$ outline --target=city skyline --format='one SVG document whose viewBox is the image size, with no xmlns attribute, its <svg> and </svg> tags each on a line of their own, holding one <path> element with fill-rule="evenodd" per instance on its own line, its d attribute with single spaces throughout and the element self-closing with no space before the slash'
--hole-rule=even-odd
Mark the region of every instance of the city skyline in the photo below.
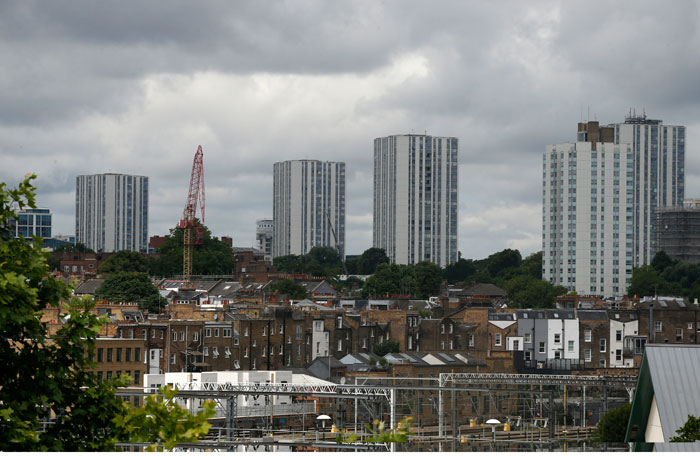
<svg viewBox="0 0 700 457">
<path fill-rule="evenodd" d="M 52 209 L 54 235 L 73 235 L 75 212 L 75 177 L 108 172 L 149 176 L 149 235 L 163 235 L 178 223 L 185 203 L 193 152 L 202 143 L 208 203 L 206 224 L 216 236 L 231 235 L 238 246 L 255 246 L 255 221 L 272 216 L 272 163 L 305 157 L 347 163 L 346 253 L 355 255 L 372 246 L 372 139 L 395 134 L 451 135 L 460 139 L 458 248 L 464 258 L 481 258 L 505 248 L 519 248 L 524 255 L 541 250 L 541 155 L 546 145 L 571 141 L 577 121 L 622 119 L 631 107 L 671 125 L 686 125 L 686 198 L 700 197 L 700 161 L 697 138 L 700 131 L 700 90 L 695 81 L 700 68 L 697 2 L 679 2 L 667 9 L 654 2 L 551 2 L 505 3 L 447 2 L 432 6 L 423 2 L 343 2 L 271 3 L 241 2 L 236 5 L 139 4 L 139 15 L 130 15 L 128 5 L 53 3 L 46 5 L 33 1 L 0 5 L 0 25 L 5 32 L 0 47 L 6 65 L 0 91 L 0 180 L 17 184 L 27 172 L 37 173 L 38 206 Z"/>
</svg>

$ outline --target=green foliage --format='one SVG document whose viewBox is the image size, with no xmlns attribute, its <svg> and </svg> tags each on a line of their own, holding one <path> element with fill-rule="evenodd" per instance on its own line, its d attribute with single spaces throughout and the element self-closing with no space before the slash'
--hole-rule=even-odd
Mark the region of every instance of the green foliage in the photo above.
<svg viewBox="0 0 700 457">
<path fill-rule="evenodd" d="M 73 300 L 67 306 L 66 322 L 51 341 L 47 336 L 47 326 L 40 321 L 42 309 L 69 299 L 71 291 L 67 285 L 48 276 L 47 255 L 30 239 L 13 239 L 9 230 L 9 221 L 17 217 L 16 210 L 35 206 L 34 187 L 30 182 L 36 176 L 30 175 L 15 189 L 7 189 L 4 183 L 0 183 L 0 358 L 3 368 L 0 373 L 0 451 L 51 451 L 108 450 L 112 447 L 109 439 L 114 433 L 110 428 L 111 415 L 120 410 L 121 402 L 112 395 L 113 385 L 98 383 L 94 374 L 84 371 L 92 366 L 89 357 L 93 354 L 97 330 L 101 324 L 100 318 L 89 312 L 92 305 L 90 300 Z M 40 423 L 52 410 L 58 417 L 40 433 Z"/>
<path fill-rule="evenodd" d="M 332 247 L 326 246 L 316 246 L 309 251 L 306 255 L 292 255 L 282 256 L 274 258 L 273 263 L 278 271 L 294 274 L 305 274 L 313 276 L 328 277 L 341 274 L 342 270 L 342 262 L 337 250 Z"/>
<path fill-rule="evenodd" d="M 95 291 L 96 297 L 114 302 L 124 302 L 138 303 L 140 309 L 145 309 L 151 312 L 159 312 L 160 308 L 166 305 L 167 301 L 161 297 L 157 289 L 147 274 L 143 273 L 114 272 L 109 275 L 101 286 Z"/>
<path fill-rule="evenodd" d="M 198 441 L 200 437 L 206 435 L 210 427 L 207 420 L 215 415 L 215 403 L 209 400 L 204 402 L 201 410 L 194 415 L 190 414 L 186 409 L 176 403 L 174 399 L 177 391 L 166 386 L 160 389 L 161 395 L 154 394 L 146 397 L 143 407 L 136 409 L 129 409 L 127 413 L 114 419 L 116 427 L 123 430 L 130 442 L 149 442 L 153 443 L 145 449 L 149 451 L 165 450 L 170 451 L 179 443 L 194 442 Z"/>
<path fill-rule="evenodd" d="M 609 411 L 603 417 L 597 426 L 594 435 L 594 439 L 599 442 L 614 443 L 619 443 L 624 442 L 625 435 L 631 410 L 631 402 L 620 407 Z"/>
<path fill-rule="evenodd" d="M 564 294 L 568 291 L 564 286 L 555 286 L 548 282 L 525 275 L 521 275 L 508 280 L 505 284 L 505 290 L 507 291 L 509 299 L 511 305 L 518 308 L 552 308 L 555 302 L 557 296 Z"/>
<path fill-rule="evenodd" d="M 463 281 L 477 273 L 477 267 L 474 261 L 470 259 L 469 260 L 461 258 L 455 263 L 444 268 L 443 274 L 444 278 L 450 283 L 455 283 L 461 281 Z"/>
<path fill-rule="evenodd" d="M 372 247 L 366 250 L 359 256 L 347 262 L 347 267 L 349 274 L 368 275 L 374 274 L 378 265 L 382 263 L 389 263 L 390 261 L 386 254 L 384 249 Z"/>
<path fill-rule="evenodd" d="M 270 287 L 271 290 L 280 294 L 286 296 L 291 299 L 297 300 L 301 300 L 307 298 L 307 293 L 305 288 L 300 284 L 288 279 L 284 279 L 273 284 Z"/>
<path fill-rule="evenodd" d="M 53 252 L 56 253 L 68 252 L 75 253 L 94 253 L 94 251 L 86 246 L 82 243 L 78 242 L 74 244 L 65 244 L 55 248 Z"/>
<path fill-rule="evenodd" d="M 651 266 L 659 273 L 663 273 L 665 269 L 672 266 L 676 264 L 677 262 L 673 260 L 663 251 L 658 251 L 655 255 L 651 262 Z"/>
<path fill-rule="evenodd" d="M 203 228 L 202 244 L 194 245 L 192 253 L 192 275 L 219 275 L 230 274 L 234 272 L 235 266 L 232 248 L 227 244 L 212 236 L 208 228 L 198 223 L 198 226 Z M 183 239 L 183 229 L 177 228 L 170 229 L 170 236 L 166 238 L 159 250 L 161 257 L 153 258 L 148 262 L 148 272 L 150 276 L 169 277 L 183 274 L 183 258 L 184 254 Z"/>
<path fill-rule="evenodd" d="M 98 267 L 98 273 L 129 272 L 147 272 L 148 268 L 148 264 L 145 258 L 138 252 L 126 250 L 121 250 L 112 255 L 103 263 Z"/>
<path fill-rule="evenodd" d="M 688 414 L 688 418 L 686 422 L 683 426 L 676 430 L 676 435 L 669 440 L 672 442 L 693 442 L 700 441 L 700 417 L 696 417 Z"/>
<path fill-rule="evenodd" d="M 408 441 L 408 437 L 413 433 L 410 430 L 412 426 L 412 417 L 407 417 L 400 421 L 394 429 L 387 428 L 386 423 L 375 418 L 371 426 L 368 424 L 364 425 L 368 435 L 364 442 L 368 443 L 404 443 Z M 354 434 L 342 433 L 336 438 L 337 442 L 351 443 L 359 441 L 361 438 Z"/>
<path fill-rule="evenodd" d="M 628 290 L 628 295 L 631 297 L 636 295 L 640 297 L 647 296 L 653 296 L 657 294 L 671 293 L 673 286 L 666 281 L 661 275 L 661 274 L 652 267 L 647 265 L 634 269 Z"/>
<path fill-rule="evenodd" d="M 371 297 L 388 297 L 398 294 L 413 294 L 415 290 L 415 279 L 413 266 L 409 265 L 385 264 L 380 264 L 374 274 L 368 278 L 363 287 L 363 292 Z"/>
<path fill-rule="evenodd" d="M 373 346 L 372 351 L 376 356 L 382 357 L 386 355 L 386 354 L 399 352 L 400 347 L 398 341 L 388 340 L 382 343 L 378 343 Z"/>
<path fill-rule="evenodd" d="M 428 261 L 422 261 L 414 266 L 414 276 L 415 284 L 414 288 L 416 297 L 420 299 L 427 299 L 431 296 L 436 296 L 440 294 L 442 281 L 442 271 L 440 267 Z"/>
</svg>

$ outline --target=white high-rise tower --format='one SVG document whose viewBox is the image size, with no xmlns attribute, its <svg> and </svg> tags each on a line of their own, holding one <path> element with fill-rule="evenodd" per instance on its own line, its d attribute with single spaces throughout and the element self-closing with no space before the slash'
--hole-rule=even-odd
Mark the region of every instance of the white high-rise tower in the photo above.
<svg viewBox="0 0 700 457">
<path fill-rule="evenodd" d="M 579 123 L 577 142 L 548 145 L 543 158 L 543 279 L 580 293 L 608 296 L 618 296 L 626 294 L 633 268 L 650 263 L 655 253 L 654 225 L 657 207 L 681 206 L 684 195 L 684 172 L 685 128 L 681 126 L 664 126 L 661 121 L 631 115 L 622 123 L 599 127 L 598 122 Z"/>
<path fill-rule="evenodd" d="M 76 176 L 76 241 L 96 251 L 109 252 L 128 250 L 146 252 L 148 245 L 148 177 L 108 173 L 104 174 Z"/>
<path fill-rule="evenodd" d="M 272 256 L 276 257 L 293 254 L 303 255 L 316 246 L 330 246 L 336 248 L 341 256 L 345 256 L 345 164 L 341 162 L 323 162 L 315 160 L 293 160 L 274 163 L 273 233 L 272 240 Z"/>
<path fill-rule="evenodd" d="M 378 138 L 374 140 L 374 191 L 373 246 L 384 249 L 391 262 L 402 264 L 414 264 L 426 259 L 442 267 L 457 262 L 458 155 L 458 139 L 451 137 L 438 137 L 410 134 Z"/>
</svg>

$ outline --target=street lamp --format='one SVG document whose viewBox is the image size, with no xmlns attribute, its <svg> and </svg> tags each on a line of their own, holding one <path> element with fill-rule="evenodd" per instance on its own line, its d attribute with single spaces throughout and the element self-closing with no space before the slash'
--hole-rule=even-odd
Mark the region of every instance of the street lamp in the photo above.
<svg viewBox="0 0 700 457">
<path fill-rule="evenodd" d="M 317 416 L 316 420 L 321 422 L 321 427 L 323 431 L 322 440 L 325 440 L 325 422 L 332 419 L 327 415 L 326 414 L 322 414 L 322 415 Z"/>
<path fill-rule="evenodd" d="M 496 426 L 501 424 L 501 422 L 499 420 L 495 419 L 490 419 L 486 421 L 486 424 L 491 425 L 492 429 L 492 441 L 496 442 L 495 441 L 495 432 Z"/>
</svg>

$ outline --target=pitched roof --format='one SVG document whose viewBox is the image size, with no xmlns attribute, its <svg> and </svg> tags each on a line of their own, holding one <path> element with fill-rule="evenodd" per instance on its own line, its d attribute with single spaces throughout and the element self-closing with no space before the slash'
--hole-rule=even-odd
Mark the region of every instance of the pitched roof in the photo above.
<svg viewBox="0 0 700 457">
<path fill-rule="evenodd" d="M 84 281 L 76 287 L 75 292 L 76 295 L 87 294 L 94 295 L 96 290 L 104 283 L 104 279 L 89 279 Z"/>
<path fill-rule="evenodd" d="M 492 284 L 484 283 L 479 283 L 466 288 L 457 294 L 460 296 L 484 296 L 503 297 L 507 297 L 507 292 L 503 289 Z"/>
</svg>

